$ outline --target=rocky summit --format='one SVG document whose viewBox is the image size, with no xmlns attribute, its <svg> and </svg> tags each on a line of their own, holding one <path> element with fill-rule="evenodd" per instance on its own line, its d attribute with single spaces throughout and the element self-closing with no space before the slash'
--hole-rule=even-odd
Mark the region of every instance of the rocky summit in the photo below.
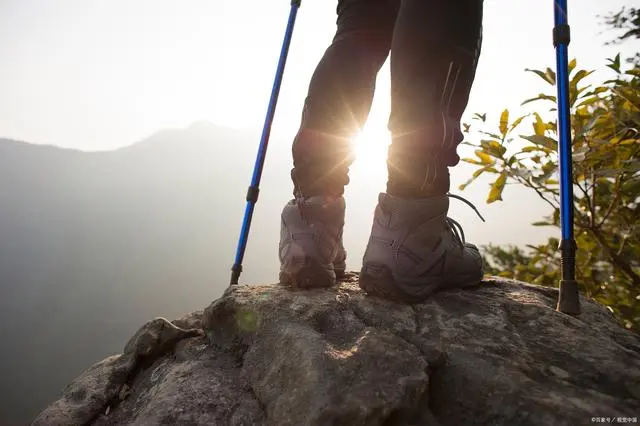
<svg viewBox="0 0 640 426">
<path fill-rule="evenodd" d="M 127 343 L 122 354 L 111 356 L 89 368 L 63 390 L 61 396 L 40 414 L 32 425 L 397 425 L 585 425 L 608 419 L 632 421 L 640 416 L 640 337 L 620 327 L 605 307 L 581 298 L 582 314 L 574 317 L 555 311 L 558 290 L 492 277 L 473 289 L 439 292 L 423 304 L 407 305 L 367 296 L 359 289 L 357 274 L 350 274 L 339 286 L 329 289 L 294 291 L 275 285 L 232 287 L 205 309 L 171 322 L 158 317 L 143 326 Z"/>
</svg>

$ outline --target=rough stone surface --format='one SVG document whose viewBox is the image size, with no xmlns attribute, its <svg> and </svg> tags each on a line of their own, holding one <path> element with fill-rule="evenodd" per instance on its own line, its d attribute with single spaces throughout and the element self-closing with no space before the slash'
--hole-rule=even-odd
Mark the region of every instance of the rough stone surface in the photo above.
<svg viewBox="0 0 640 426">
<path fill-rule="evenodd" d="M 123 354 L 109 357 L 88 369 L 62 391 L 62 397 L 48 407 L 34 420 L 33 425 L 79 425 L 90 424 L 104 410 L 110 410 L 111 405 L 121 397 L 125 397 L 129 391 L 129 381 L 140 369 L 174 349 L 178 341 L 190 337 L 203 336 L 203 331 L 199 329 L 185 329 L 178 327 L 164 318 L 156 318 L 142 326 L 126 345 Z"/>
<path fill-rule="evenodd" d="M 640 417 L 640 337 L 621 328 L 605 308 L 582 298 L 582 315 L 574 317 L 555 312 L 557 290 L 503 279 L 490 279 L 474 289 L 439 292 L 423 304 L 409 306 L 367 296 L 357 287 L 357 274 L 349 274 L 341 286 L 331 289 L 294 291 L 276 286 L 239 286 L 231 289 L 205 309 L 171 322 L 159 318 L 145 325 L 128 343 L 123 354 L 105 359 L 82 374 L 33 423 L 37 425 L 329 425 L 379 425 L 383 426 L 438 425 L 572 425 L 593 424 L 592 417 Z"/>
</svg>

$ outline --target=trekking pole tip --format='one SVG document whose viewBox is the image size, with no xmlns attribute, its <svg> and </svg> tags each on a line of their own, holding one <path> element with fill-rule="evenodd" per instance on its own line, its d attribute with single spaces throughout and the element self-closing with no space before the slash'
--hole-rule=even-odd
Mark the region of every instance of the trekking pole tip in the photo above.
<svg viewBox="0 0 640 426">
<path fill-rule="evenodd" d="M 559 296 L 556 311 L 572 315 L 576 315 L 580 314 L 579 290 L 577 281 L 575 279 L 575 261 L 577 246 L 575 240 L 571 239 L 563 239 L 560 241 L 559 248 L 561 252 L 561 278 L 559 286 Z"/>
<path fill-rule="evenodd" d="M 577 281 L 573 280 L 560 280 L 559 292 L 559 296 L 556 311 L 571 315 L 580 315 L 580 306 Z"/>
<path fill-rule="evenodd" d="M 230 286 L 238 285 L 240 275 L 242 271 L 242 265 L 235 263 L 232 267 L 231 269 L 232 273 L 231 272 Z"/>
</svg>

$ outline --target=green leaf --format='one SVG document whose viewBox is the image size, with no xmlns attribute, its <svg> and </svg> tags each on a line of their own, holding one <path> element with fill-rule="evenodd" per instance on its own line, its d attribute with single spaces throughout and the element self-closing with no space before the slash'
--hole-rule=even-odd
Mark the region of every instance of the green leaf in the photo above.
<svg viewBox="0 0 640 426">
<path fill-rule="evenodd" d="M 501 135 L 496 134 L 494 133 L 483 131 L 480 132 L 480 133 L 486 136 L 496 139 L 500 139 L 502 138 Z"/>
<path fill-rule="evenodd" d="M 627 193 L 636 194 L 640 193 L 640 177 L 637 177 L 630 179 L 624 183 L 623 183 L 621 187 L 623 192 Z"/>
<path fill-rule="evenodd" d="M 489 204 L 499 200 L 503 200 L 501 196 L 505 186 L 507 177 L 507 172 L 503 171 L 492 185 L 486 202 Z"/>
<path fill-rule="evenodd" d="M 553 226 L 553 224 L 545 221 L 540 221 L 532 223 L 532 226 Z"/>
<path fill-rule="evenodd" d="M 580 234 L 576 239 L 576 243 L 579 249 L 588 252 L 598 249 L 599 244 L 595 241 L 587 234 Z"/>
<path fill-rule="evenodd" d="M 551 172 L 555 172 L 556 169 L 557 171 L 558 165 L 557 163 L 552 161 L 549 161 L 545 163 L 542 168 L 544 173 Z"/>
<path fill-rule="evenodd" d="M 586 98 L 576 105 L 576 107 L 583 107 L 595 104 L 602 101 L 602 99 L 596 96 L 594 96 L 592 97 Z"/>
<path fill-rule="evenodd" d="M 554 103 L 556 103 L 556 97 L 554 96 L 546 95 L 541 93 L 537 96 L 533 98 L 528 99 L 521 103 L 521 106 L 525 105 L 525 104 L 540 100 L 548 100 Z"/>
<path fill-rule="evenodd" d="M 484 172 L 498 173 L 497 172 L 497 170 L 493 167 L 487 167 L 477 170 L 473 173 L 473 177 L 476 178 L 482 174 Z"/>
<path fill-rule="evenodd" d="M 640 68 L 636 68 L 634 69 L 628 70 L 624 73 L 627 75 L 630 75 L 636 77 L 640 77 Z"/>
<path fill-rule="evenodd" d="M 538 113 L 534 113 L 535 119 L 534 124 L 533 122 L 534 133 L 537 135 L 544 136 L 546 130 L 546 126 L 544 122 Z"/>
<path fill-rule="evenodd" d="M 505 109 L 502 113 L 500 117 L 499 125 L 499 129 L 503 138 L 506 136 L 508 130 L 509 118 L 509 113 L 508 109 Z"/>
<path fill-rule="evenodd" d="M 581 93 L 587 89 L 587 87 L 583 87 L 578 90 L 578 85 L 580 81 L 592 73 L 592 71 L 588 72 L 584 70 L 579 70 L 576 74 L 571 80 L 569 86 L 569 98 L 570 106 L 573 106 Z"/>
<path fill-rule="evenodd" d="M 540 151 L 540 147 L 538 146 L 526 146 L 520 151 L 524 153 L 535 152 Z"/>
<path fill-rule="evenodd" d="M 555 85 L 555 74 L 551 73 L 554 75 L 549 75 L 549 74 L 539 70 L 529 69 L 528 68 L 524 71 L 534 73 L 551 85 Z M 549 70 L 549 68 L 546 69 Z"/>
<path fill-rule="evenodd" d="M 579 98 L 581 98 L 585 95 L 582 95 L 592 86 L 588 85 L 577 89 L 577 94 Z"/>
<path fill-rule="evenodd" d="M 549 150 L 557 151 L 557 142 L 553 139 L 549 137 L 545 136 L 537 135 L 532 135 L 530 136 L 521 136 L 522 138 L 527 140 L 541 147 L 547 148 Z"/>
<path fill-rule="evenodd" d="M 609 90 L 607 87 L 600 86 L 590 91 L 586 91 L 580 95 L 579 99 L 583 99 L 583 100 L 587 99 L 591 99 L 593 97 L 597 97 L 595 96 L 606 92 Z M 582 88 L 585 89 L 587 88 Z"/>
<path fill-rule="evenodd" d="M 478 120 L 484 122 L 486 122 L 486 113 L 481 114 L 477 113 L 474 113 L 473 118 L 473 119 Z"/>
<path fill-rule="evenodd" d="M 640 171 L 640 161 L 635 160 L 628 160 L 624 162 L 625 164 L 624 168 L 622 170 L 625 172 L 632 173 L 636 173 Z"/>
<path fill-rule="evenodd" d="M 519 117 L 510 125 L 509 132 L 513 131 L 523 120 L 525 118 L 529 115 L 528 114 L 520 117 Z"/>
<path fill-rule="evenodd" d="M 496 158 L 502 158 L 507 149 L 498 142 L 499 141 L 494 140 L 482 140 L 481 145 L 484 151 Z"/>
<path fill-rule="evenodd" d="M 575 58 L 569 62 L 568 67 L 569 75 L 575 69 L 577 62 Z"/>
<path fill-rule="evenodd" d="M 610 59 L 609 57 L 608 61 L 611 62 L 606 66 L 608 67 L 615 71 L 616 73 L 620 73 L 620 54 L 618 53 L 614 59 Z"/>
<path fill-rule="evenodd" d="M 595 95 L 607 92 L 610 90 L 608 87 L 599 86 L 592 91 L 588 93 L 591 94 Z"/>
<path fill-rule="evenodd" d="M 555 85 L 556 81 L 556 75 L 554 71 L 551 68 L 547 67 L 545 73 L 547 76 L 549 80 L 553 82 L 552 85 Z"/>
<path fill-rule="evenodd" d="M 484 165 L 484 163 L 475 159 L 469 158 L 463 158 L 462 161 L 464 161 L 464 162 L 476 165 Z"/>
<path fill-rule="evenodd" d="M 494 164 L 494 160 L 485 152 L 481 150 L 476 150 L 475 153 L 478 158 L 480 158 L 481 164 L 488 165 L 492 165 Z"/>
<path fill-rule="evenodd" d="M 497 170 L 493 167 L 489 166 L 485 166 L 487 167 L 480 168 L 474 171 L 472 177 L 462 184 L 459 187 L 460 190 L 463 190 L 477 178 L 483 173 L 486 172 L 497 173 Z"/>
<path fill-rule="evenodd" d="M 590 75 L 594 72 L 592 71 L 581 70 L 577 72 L 575 76 L 571 79 L 570 84 L 576 87 L 581 80 Z"/>
</svg>

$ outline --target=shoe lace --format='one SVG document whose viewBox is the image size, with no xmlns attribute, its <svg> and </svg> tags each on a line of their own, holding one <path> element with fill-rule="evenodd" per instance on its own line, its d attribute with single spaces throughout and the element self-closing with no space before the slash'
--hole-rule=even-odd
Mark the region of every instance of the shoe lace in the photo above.
<svg viewBox="0 0 640 426">
<path fill-rule="evenodd" d="M 464 249 L 466 242 L 464 232 L 462 226 L 455 220 L 446 216 L 445 221 L 447 226 L 454 236 L 454 238 L 460 247 Z M 480 213 L 475 205 L 463 197 L 453 194 L 448 193 L 446 194 L 449 198 L 453 198 L 463 202 L 473 209 L 480 219 L 484 222 L 486 222 L 482 215 Z"/>
</svg>

